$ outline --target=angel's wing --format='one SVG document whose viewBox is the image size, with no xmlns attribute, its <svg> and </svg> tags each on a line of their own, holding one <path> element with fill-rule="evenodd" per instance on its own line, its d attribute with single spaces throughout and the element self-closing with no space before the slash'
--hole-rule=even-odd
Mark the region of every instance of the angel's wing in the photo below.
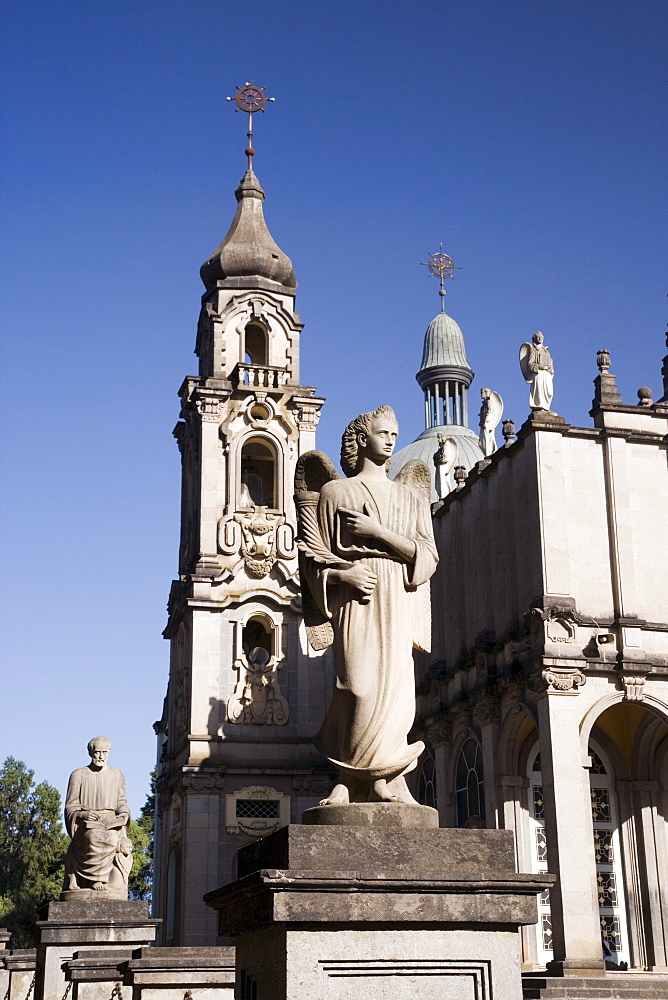
<svg viewBox="0 0 668 1000">
<path fill-rule="evenodd" d="M 520 367 L 524 378 L 527 383 L 531 383 L 534 377 L 528 366 L 532 347 L 531 343 L 525 342 L 520 346 L 519 359 Z"/>
<path fill-rule="evenodd" d="M 317 450 L 312 450 L 301 455 L 297 462 L 294 483 L 295 494 L 306 491 L 313 492 L 319 492 L 323 485 L 330 480 L 342 478 L 326 454 Z"/>
<path fill-rule="evenodd" d="M 503 411 L 503 400 L 499 393 L 495 391 L 490 391 L 487 408 L 484 421 L 484 429 L 492 431 L 496 428 L 501 419 Z"/>
<path fill-rule="evenodd" d="M 413 606 L 413 646 L 428 653 L 431 648 L 431 612 L 430 585 L 428 581 L 418 587 L 412 596 Z M 431 496 L 431 474 L 427 465 L 420 460 L 411 460 L 405 464 L 393 480 L 402 483 L 417 493 L 426 505 L 429 505 Z"/>
<path fill-rule="evenodd" d="M 324 543 L 318 524 L 317 511 L 320 489 L 327 482 L 341 477 L 330 460 L 323 452 L 313 450 L 303 454 L 297 462 L 294 481 L 295 491 L 294 497 L 298 523 L 297 545 L 299 550 L 299 565 L 303 612 L 309 644 L 317 651 L 326 648 L 333 643 L 333 633 L 330 625 L 313 598 L 308 580 L 307 560 L 325 566 L 343 568 L 350 565 L 333 554 Z"/>
<path fill-rule="evenodd" d="M 414 459 L 406 463 L 400 470 L 398 474 L 394 477 L 394 481 L 401 483 L 418 493 L 428 504 L 431 496 L 431 475 L 428 466 L 420 460 Z"/>
</svg>

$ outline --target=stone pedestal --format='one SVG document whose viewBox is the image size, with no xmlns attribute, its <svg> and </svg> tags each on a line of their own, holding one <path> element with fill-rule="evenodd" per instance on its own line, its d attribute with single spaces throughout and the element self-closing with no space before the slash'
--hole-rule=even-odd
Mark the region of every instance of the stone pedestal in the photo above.
<svg viewBox="0 0 668 1000">
<path fill-rule="evenodd" d="M 36 923 L 37 933 L 35 1000 L 62 1000 L 67 985 L 62 964 L 87 945 L 101 951 L 138 947 L 154 941 L 159 920 L 148 918 L 148 903 L 141 901 L 91 900 L 78 902 L 65 901 L 49 902 L 40 913 L 41 919 Z"/>
<path fill-rule="evenodd" d="M 515 872 L 512 831 L 350 826 L 289 826 L 239 852 L 239 880 L 204 897 L 219 914 L 219 933 L 236 935 L 237 996 L 257 1000 L 355 1000 L 371 991 L 376 1000 L 478 1000 L 522 1000 L 518 926 L 537 921 L 536 893 L 553 883 L 552 876 L 519 875 Z"/>
<path fill-rule="evenodd" d="M 124 982 L 132 988 L 132 1000 L 182 1000 L 187 992 L 191 1000 L 233 1000 L 235 980 L 235 966 L 234 947 L 193 947 L 171 948 L 140 948 L 125 967 Z"/>
<path fill-rule="evenodd" d="M 3 963 L 9 975 L 9 979 L 3 996 L 7 996 L 7 1000 L 30 1000 L 34 994 L 34 984 L 36 957 L 35 949 L 23 949 L 13 951 L 3 956 Z"/>
<path fill-rule="evenodd" d="M 0 927 L 0 995 L 5 996 L 9 985 L 9 972 L 6 967 L 3 960 L 5 956 L 9 954 L 7 950 L 11 937 L 11 933 L 5 927 Z"/>
<path fill-rule="evenodd" d="M 113 991 L 115 1000 L 131 1000 L 131 988 L 122 986 L 123 976 L 123 964 L 132 957 L 133 947 L 128 948 L 84 949 L 75 952 L 72 960 L 63 963 L 63 969 L 66 981 L 73 984 L 69 1000 L 110 1000 Z"/>
</svg>

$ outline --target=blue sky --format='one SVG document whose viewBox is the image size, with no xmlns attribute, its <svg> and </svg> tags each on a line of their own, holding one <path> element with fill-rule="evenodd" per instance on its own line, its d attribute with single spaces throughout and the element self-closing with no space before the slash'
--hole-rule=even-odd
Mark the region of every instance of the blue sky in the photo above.
<svg viewBox="0 0 668 1000">
<path fill-rule="evenodd" d="M 635 403 L 637 387 L 648 384 L 659 397 L 666 317 L 666 128 L 665 60 L 668 8 L 664 0 L 567 0 L 287 2 L 207 0 L 7 1 L 2 5 L 2 388 L 3 406 L 2 685 L 0 760 L 13 753 L 63 791 L 70 771 L 85 761 L 87 738 L 100 732 L 114 739 L 111 763 L 126 770 L 133 811 L 143 803 L 154 755 L 153 721 L 161 715 L 169 653 L 161 634 L 178 549 L 179 457 L 171 432 L 178 416 L 176 392 L 184 376 L 197 372 L 193 351 L 201 291 L 198 269 L 226 232 L 235 207 L 233 192 L 244 170 L 245 120 L 224 98 L 251 78 L 277 100 L 256 120 L 255 168 L 267 194 L 265 213 L 272 235 L 293 261 L 299 282 L 297 305 L 303 319 L 302 380 L 327 397 L 318 444 L 336 458 L 342 426 L 357 413 L 388 401 L 399 413 L 402 446 L 422 431 L 422 398 L 415 380 L 425 328 L 439 308 L 438 284 L 420 265 L 441 243 L 462 268 L 448 284 L 446 307 L 463 328 L 473 369 L 472 412 L 482 385 L 498 390 L 518 427 L 528 413 L 527 389 L 517 365 L 518 346 L 540 328 L 556 362 L 554 408 L 573 424 L 588 424 L 597 348 L 609 348 L 625 403 Z"/>
</svg>

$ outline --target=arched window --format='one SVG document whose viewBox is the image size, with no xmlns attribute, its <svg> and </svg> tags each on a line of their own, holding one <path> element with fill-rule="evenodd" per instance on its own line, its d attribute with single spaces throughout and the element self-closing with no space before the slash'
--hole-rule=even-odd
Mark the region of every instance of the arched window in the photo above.
<svg viewBox="0 0 668 1000">
<path fill-rule="evenodd" d="M 429 757 L 423 761 L 420 771 L 418 782 L 418 801 L 423 805 L 437 808 L 436 778 L 434 761 Z"/>
<path fill-rule="evenodd" d="M 480 746 L 476 739 L 470 737 L 464 744 L 460 752 L 457 764 L 456 779 L 456 789 L 457 823 L 459 827 L 484 827 L 484 796 L 482 754 Z"/>
<path fill-rule="evenodd" d="M 267 336 L 265 331 L 262 326 L 256 323 L 251 323 L 246 326 L 244 333 L 244 362 L 248 364 L 263 366 L 267 366 Z"/>
<path fill-rule="evenodd" d="M 249 662 L 267 664 L 274 651 L 273 646 L 273 631 L 268 621 L 262 616 L 258 615 L 250 618 L 242 630 L 242 642 L 243 650 Z"/>
<path fill-rule="evenodd" d="M 241 457 L 241 482 L 239 502 L 241 507 L 252 507 L 263 506 L 274 509 L 277 505 L 276 494 L 276 478 L 275 474 L 276 464 L 275 456 L 270 446 L 262 440 L 252 440 L 243 445 Z"/>
</svg>

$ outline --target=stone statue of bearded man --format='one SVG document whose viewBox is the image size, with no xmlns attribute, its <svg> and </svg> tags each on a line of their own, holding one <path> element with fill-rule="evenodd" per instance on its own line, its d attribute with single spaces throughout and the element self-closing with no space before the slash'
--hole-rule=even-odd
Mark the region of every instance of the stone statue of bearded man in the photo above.
<svg viewBox="0 0 668 1000">
<path fill-rule="evenodd" d="M 61 899 L 89 898 L 89 892 L 104 892 L 106 898 L 128 899 L 128 878 L 132 862 L 132 845 L 127 835 L 130 818 L 126 797 L 124 776 L 121 771 L 107 766 L 107 758 L 112 743 L 105 737 L 96 737 L 87 744 L 91 761 L 88 766 L 76 769 L 70 776 L 65 807 L 65 820 L 67 831 L 72 839 L 65 858 L 65 881 Z"/>
</svg>

